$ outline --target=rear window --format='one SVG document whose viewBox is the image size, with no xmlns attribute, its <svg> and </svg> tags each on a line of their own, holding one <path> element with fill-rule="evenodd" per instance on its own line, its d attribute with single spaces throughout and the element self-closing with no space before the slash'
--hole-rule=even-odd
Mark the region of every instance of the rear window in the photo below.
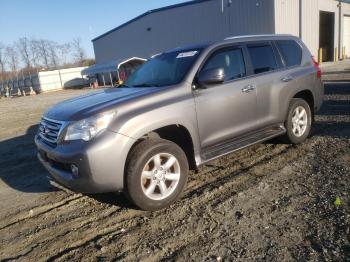
<svg viewBox="0 0 350 262">
<path fill-rule="evenodd" d="M 284 60 L 287 67 L 291 67 L 293 66 L 300 65 L 301 64 L 302 56 L 302 52 L 301 48 L 298 43 L 292 40 L 280 40 L 276 41 L 277 46 Z"/>
<path fill-rule="evenodd" d="M 272 46 L 269 44 L 255 44 L 253 45 L 248 45 L 248 48 L 252 62 L 254 73 L 257 74 L 272 71 L 278 68 L 274 52 Z"/>
</svg>

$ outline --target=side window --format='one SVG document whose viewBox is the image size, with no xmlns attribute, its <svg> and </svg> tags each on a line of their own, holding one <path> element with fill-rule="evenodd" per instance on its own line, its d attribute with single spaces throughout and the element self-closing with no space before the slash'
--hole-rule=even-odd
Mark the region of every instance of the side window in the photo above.
<svg viewBox="0 0 350 262">
<path fill-rule="evenodd" d="M 255 45 L 248 45 L 248 48 L 252 62 L 254 73 L 257 74 L 272 71 L 278 68 L 274 52 L 272 46 L 269 44 L 257 44 L 259 45 L 253 44 Z"/>
<path fill-rule="evenodd" d="M 282 55 L 284 60 L 287 67 L 289 67 L 302 64 L 301 63 L 302 57 L 302 51 L 300 46 L 293 40 L 280 40 L 276 41 L 277 46 Z"/>
<path fill-rule="evenodd" d="M 201 70 L 205 70 L 219 68 L 223 68 L 225 73 L 225 81 L 227 81 L 243 77 L 246 75 L 245 65 L 242 51 L 239 47 L 235 49 L 231 49 L 217 52 L 212 55 Z"/>
</svg>

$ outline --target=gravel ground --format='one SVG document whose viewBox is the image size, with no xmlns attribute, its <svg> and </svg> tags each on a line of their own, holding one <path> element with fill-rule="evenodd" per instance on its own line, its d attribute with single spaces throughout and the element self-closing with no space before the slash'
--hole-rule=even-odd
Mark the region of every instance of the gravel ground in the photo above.
<svg viewBox="0 0 350 262">
<path fill-rule="evenodd" d="M 192 173 L 183 197 L 169 208 L 155 212 L 145 212 L 134 209 L 121 194 L 108 194 L 89 196 L 74 193 L 50 183 L 46 172 L 37 161 L 33 141 L 36 125 L 43 111 L 56 102 L 88 91 L 64 91 L 30 97 L 0 100 L 0 260 L 40 261 L 45 260 L 71 261 L 78 260 L 99 261 L 120 260 L 170 261 L 174 260 L 187 261 L 228 261 L 350 261 L 350 83 L 338 83 L 326 84 L 325 104 L 317 116 L 312 136 L 304 144 L 293 146 L 271 142 L 254 146 L 213 162 L 203 167 L 198 174 Z"/>
</svg>

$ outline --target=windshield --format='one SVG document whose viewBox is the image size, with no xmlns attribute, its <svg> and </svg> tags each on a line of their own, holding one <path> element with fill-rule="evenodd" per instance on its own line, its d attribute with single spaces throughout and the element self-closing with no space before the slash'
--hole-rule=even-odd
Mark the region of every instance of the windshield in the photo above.
<svg viewBox="0 0 350 262">
<path fill-rule="evenodd" d="M 194 50 L 179 51 L 161 54 L 153 58 L 144 64 L 130 76 L 124 84 L 130 87 L 145 87 L 158 86 L 156 87 L 164 86 L 173 85 L 181 82 L 184 78 L 188 71 L 192 67 L 200 52 L 199 48 Z"/>
</svg>

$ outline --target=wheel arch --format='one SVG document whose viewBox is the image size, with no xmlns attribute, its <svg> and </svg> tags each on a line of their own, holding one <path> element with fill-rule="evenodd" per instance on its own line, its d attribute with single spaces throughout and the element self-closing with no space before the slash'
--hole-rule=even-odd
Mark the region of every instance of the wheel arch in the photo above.
<svg viewBox="0 0 350 262">
<path fill-rule="evenodd" d="M 312 116 L 312 120 L 314 120 L 315 108 L 315 99 L 313 94 L 311 90 L 307 89 L 303 89 L 305 90 L 298 91 L 292 98 L 299 98 L 304 100 L 309 104 Z"/>
<path fill-rule="evenodd" d="M 146 139 L 159 138 L 165 139 L 170 141 L 178 145 L 185 153 L 188 161 L 189 167 L 192 170 L 197 170 L 196 160 L 195 153 L 195 143 L 191 134 L 188 128 L 181 124 L 171 124 L 163 126 L 149 130 L 142 131 L 142 135 L 138 135 L 131 147 L 128 153 L 128 157 L 134 147 L 142 141 Z M 125 164 L 127 166 L 127 160 Z M 124 169 L 125 171 L 125 166 Z"/>
</svg>

